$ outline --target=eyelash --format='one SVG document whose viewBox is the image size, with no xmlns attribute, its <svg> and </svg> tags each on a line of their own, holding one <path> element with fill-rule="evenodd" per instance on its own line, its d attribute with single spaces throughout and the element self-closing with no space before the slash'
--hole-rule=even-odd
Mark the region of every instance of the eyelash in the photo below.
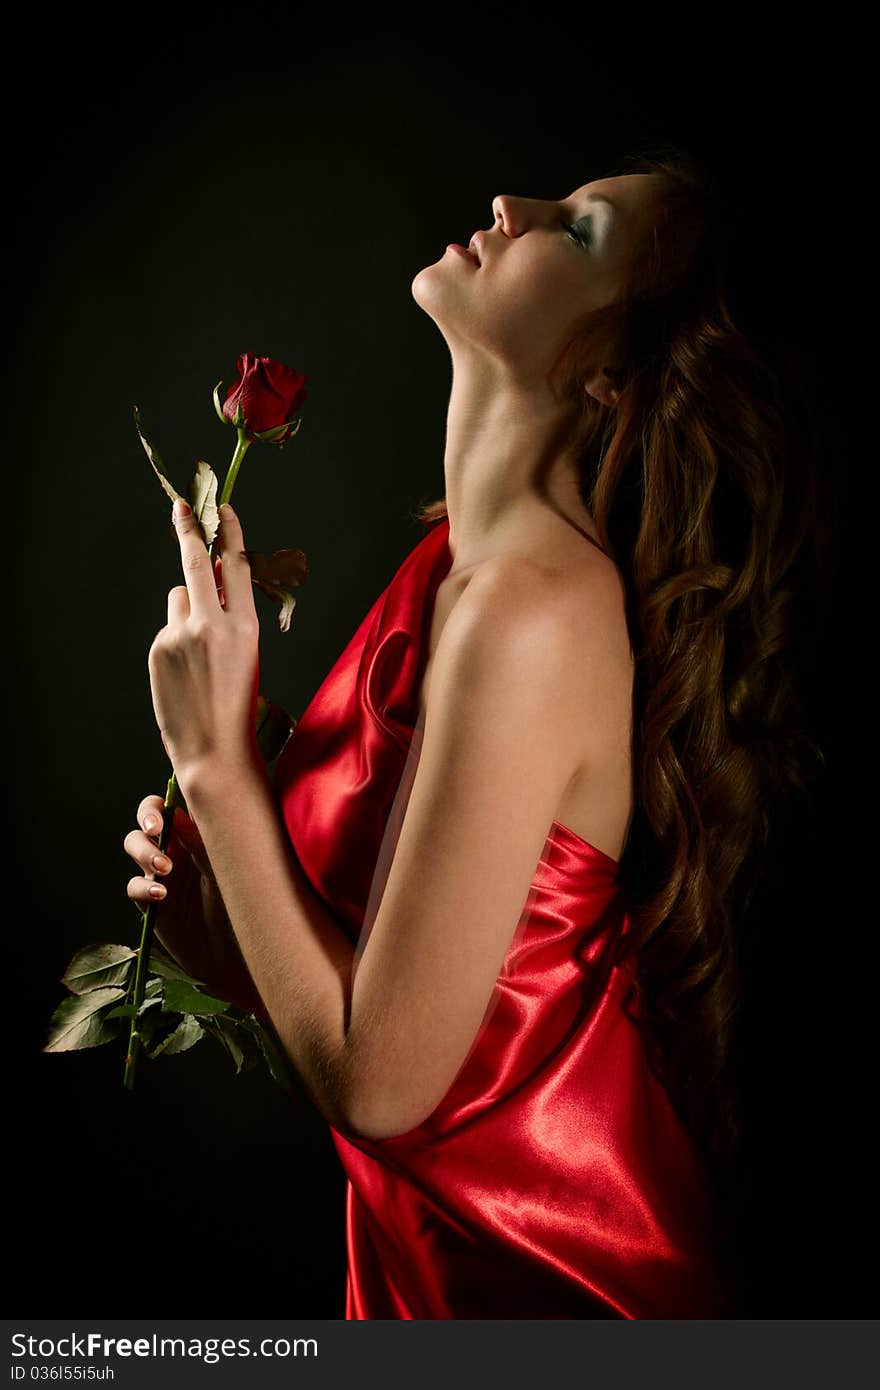
<svg viewBox="0 0 880 1390">
<path fill-rule="evenodd" d="M 588 249 L 588 241 L 587 236 L 578 234 L 575 230 L 575 225 L 562 222 L 561 224 L 563 228 L 569 235 L 575 243 L 585 249 Z"/>
</svg>

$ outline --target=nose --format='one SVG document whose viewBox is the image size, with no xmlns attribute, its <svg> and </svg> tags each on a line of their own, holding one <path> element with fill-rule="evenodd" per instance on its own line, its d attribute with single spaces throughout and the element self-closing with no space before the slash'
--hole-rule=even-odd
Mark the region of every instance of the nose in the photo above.
<svg viewBox="0 0 880 1390">
<path fill-rule="evenodd" d="M 499 195 L 492 199 L 492 208 L 495 226 L 500 225 L 503 233 L 509 236 L 516 234 L 512 231 L 513 214 L 512 205 L 514 200 L 506 195 Z"/>
<path fill-rule="evenodd" d="M 492 209 L 496 225 L 500 224 L 502 231 L 506 236 L 513 237 L 519 236 L 532 224 L 541 220 L 549 205 L 541 200 L 515 197 L 511 195 L 499 195 L 492 199 Z"/>
</svg>

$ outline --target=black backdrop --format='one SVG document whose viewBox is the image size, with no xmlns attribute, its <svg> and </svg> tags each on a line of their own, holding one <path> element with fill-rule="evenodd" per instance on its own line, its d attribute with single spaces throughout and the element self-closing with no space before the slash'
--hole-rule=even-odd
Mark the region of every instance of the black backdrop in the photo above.
<svg viewBox="0 0 880 1390">
<path fill-rule="evenodd" d="M 213 1042 L 142 1068 L 134 1097 L 122 1090 L 120 1046 L 52 1057 L 39 1052 L 66 961 L 85 940 L 136 940 L 139 918 L 124 892 L 132 866 L 121 847 L 141 795 L 163 790 L 167 766 L 151 709 L 145 657 L 180 569 L 163 499 L 133 429 L 132 402 L 181 476 L 198 456 L 225 470 L 231 438 L 215 418 L 209 393 L 246 348 L 285 360 L 310 378 L 300 437 L 284 452 L 254 447 L 235 495 L 252 548 L 304 547 L 311 567 L 289 635 L 263 605 L 262 690 L 297 714 L 418 535 L 406 512 L 416 501 L 440 494 L 449 362 L 446 345 L 409 293 L 414 272 L 491 220 L 494 193 L 560 196 L 654 139 L 680 140 L 722 172 L 747 229 L 747 294 L 813 356 L 831 464 L 844 484 L 846 528 L 832 636 L 817 655 L 819 704 L 832 764 L 815 828 L 793 826 L 762 907 L 764 926 L 749 1002 L 749 1085 L 755 1196 L 741 1234 L 751 1316 L 860 1317 L 870 1311 L 860 1274 L 866 1174 L 861 1120 L 873 1046 L 866 1004 L 870 903 L 851 767 L 863 775 L 861 722 L 850 652 L 859 615 L 851 391 L 858 296 L 853 236 L 870 175 L 857 170 L 858 42 L 845 26 L 767 35 L 761 11 L 644 16 L 515 4 L 310 10 L 268 3 L 186 7 L 28 18 L 5 55 L 24 83 L 6 121 L 7 257 L 7 527 L 15 535 L 9 728 L 16 835 L 7 874 L 6 935 L 11 948 L 7 1235 L 16 1314 L 344 1316 L 344 1181 L 324 1122 L 305 1102 L 293 1107 L 263 1073 L 238 1076 Z"/>
</svg>

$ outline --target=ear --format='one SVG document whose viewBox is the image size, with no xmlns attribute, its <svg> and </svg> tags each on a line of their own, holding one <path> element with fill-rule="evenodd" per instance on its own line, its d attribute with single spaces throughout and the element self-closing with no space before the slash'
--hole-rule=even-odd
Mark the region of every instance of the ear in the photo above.
<svg viewBox="0 0 880 1390">
<path fill-rule="evenodd" d="M 584 390 L 609 408 L 615 407 L 619 400 L 620 391 L 613 383 L 613 375 L 610 369 L 605 367 L 584 382 Z"/>
</svg>

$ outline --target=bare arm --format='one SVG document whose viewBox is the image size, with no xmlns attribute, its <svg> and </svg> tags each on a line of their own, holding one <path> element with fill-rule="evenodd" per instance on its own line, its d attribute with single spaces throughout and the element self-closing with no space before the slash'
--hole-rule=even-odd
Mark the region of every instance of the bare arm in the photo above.
<svg viewBox="0 0 880 1390">
<path fill-rule="evenodd" d="M 476 1037 L 521 916 L 551 824 L 576 767 L 575 740 L 584 720 L 576 668 L 584 657 L 554 601 L 553 592 L 529 567 L 506 561 L 486 568 L 471 581 L 446 623 L 435 653 L 423 740 L 410 798 L 376 920 L 356 967 L 348 1040 L 355 1128 L 377 1140 L 405 1133 L 428 1117 L 446 1094 Z"/>
<path fill-rule="evenodd" d="M 512 576 L 508 566 L 502 583 L 474 579 L 445 626 L 434 660 L 429 711 L 418 769 L 380 908 L 355 972 L 353 945 L 313 891 L 292 850 L 268 782 L 256 766 L 230 784 L 222 764 L 206 765 L 190 777 L 185 793 L 206 847 L 245 962 L 284 1046 L 319 1106 L 335 1127 L 378 1138 L 408 1131 L 431 1112 L 450 1085 L 478 1029 L 516 926 L 555 811 L 574 768 L 570 729 L 576 724 L 571 634 L 532 575 Z"/>
<path fill-rule="evenodd" d="M 238 773 L 233 786 L 227 782 L 224 769 L 206 770 L 187 785 L 186 796 L 216 873 L 218 885 L 248 972 L 287 1052 L 320 1109 L 333 1126 L 345 1125 L 347 1104 L 341 1061 L 349 1003 L 353 944 L 316 895 L 292 851 L 266 772 L 255 764 L 249 774 Z"/>
</svg>

